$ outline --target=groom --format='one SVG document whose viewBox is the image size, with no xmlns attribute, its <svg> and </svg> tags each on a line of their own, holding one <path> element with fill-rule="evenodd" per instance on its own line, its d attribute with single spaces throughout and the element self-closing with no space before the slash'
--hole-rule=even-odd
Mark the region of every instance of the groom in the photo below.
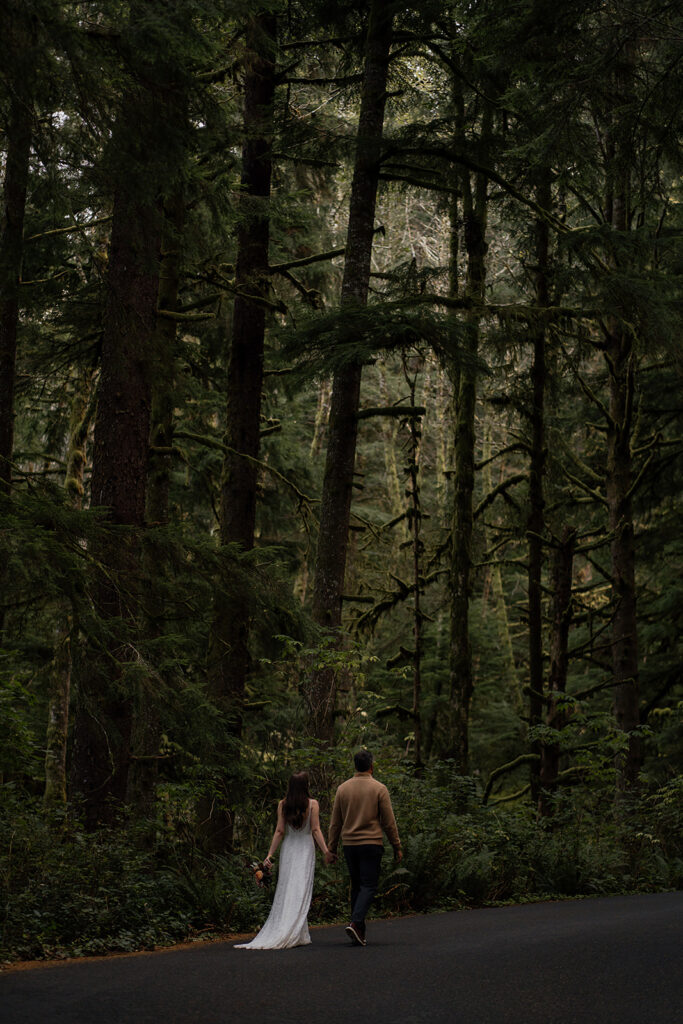
<svg viewBox="0 0 683 1024">
<path fill-rule="evenodd" d="M 340 835 L 351 882 L 351 923 L 345 928 L 354 945 L 365 946 L 365 918 L 377 889 L 383 848 L 383 830 L 393 848 L 395 861 L 401 861 L 403 854 L 390 798 L 387 787 L 373 778 L 373 754 L 363 749 L 354 755 L 355 775 L 337 787 L 329 830 L 327 863 L 335 861 Z"/>
</svg>

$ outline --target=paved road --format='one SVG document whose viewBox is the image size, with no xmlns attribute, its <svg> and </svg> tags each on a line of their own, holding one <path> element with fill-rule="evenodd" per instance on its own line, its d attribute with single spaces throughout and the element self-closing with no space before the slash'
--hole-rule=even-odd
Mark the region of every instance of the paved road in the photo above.
<svg viewBox="0 0 683 1024">
<path fill-rule="evenodd" d="M 0 1024 L 310 1024 L 542 1024 L 679 1024 L 683 1019 L 683 892 L 531 905 L 370 922 L 367 948 L 350 947 L 341 927 L 314 929 L 312 946 L 277 952 L 236 950 L 228 943 L 104 961 L 85 961 L 0 976 Z"/>
</svg>

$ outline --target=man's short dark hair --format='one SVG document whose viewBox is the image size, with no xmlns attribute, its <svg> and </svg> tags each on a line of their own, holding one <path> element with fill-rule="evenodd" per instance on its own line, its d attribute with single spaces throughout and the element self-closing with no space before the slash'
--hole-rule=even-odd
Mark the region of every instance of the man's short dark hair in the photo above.
<svg viewBox="0 0 683 1024">
<path fill-rule="evenodd" d="M 373 756 L 367 749 L 360 749 L 354 756 L 354 763 L 355 767 L 358 772 L 365 772 L 369 771 L 373 764 Z"/>
</svg>

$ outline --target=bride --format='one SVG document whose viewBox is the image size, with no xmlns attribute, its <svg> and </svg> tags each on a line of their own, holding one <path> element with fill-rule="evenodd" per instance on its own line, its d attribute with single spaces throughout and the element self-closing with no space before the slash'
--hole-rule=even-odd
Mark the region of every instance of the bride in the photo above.
<svg viewBox="0 0 683 1024">
<path fill-rule="evenodd" d="M 263 927 L 251 942 L 238 945 L 234 948 L 257 949 L 284 949 L 311 943 L 307 920 L 312 894 L 315 864 L 315 842 L 324 855 L 327 863 L 333 862 L 334 856 L 328 849 L 320 827 L 318 801 L 310 798 L 308 773 L 299 771 L 291 776 L 285 798 L 279 802 L 277 824 L 265 862 L 272 864 L 273 855 L 282 841 L 277 885 L 270 913 Z"/>
</svg>

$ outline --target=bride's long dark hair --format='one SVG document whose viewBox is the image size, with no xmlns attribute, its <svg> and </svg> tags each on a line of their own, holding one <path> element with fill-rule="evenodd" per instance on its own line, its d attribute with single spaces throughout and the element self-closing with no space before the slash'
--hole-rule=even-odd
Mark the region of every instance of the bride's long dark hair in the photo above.
<svg viewBox="0 0 683 1024">
<path fill-rule="evenodd" d="M 309 787 L 309 779 L 307 771 L 294 773 L 290 778 L 287 793 L 283 802 L 283 815 L 286 822 L 297 829 L 303 826 L 310 800 Z"/>
</svg>

